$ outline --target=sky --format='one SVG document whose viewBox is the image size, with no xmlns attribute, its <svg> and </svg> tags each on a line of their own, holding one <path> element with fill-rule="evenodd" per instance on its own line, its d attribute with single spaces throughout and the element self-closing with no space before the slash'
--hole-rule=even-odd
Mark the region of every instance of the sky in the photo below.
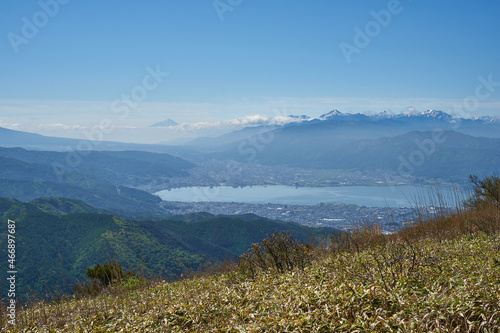
<svg viewBox="0 0 500 333">
<path fill-rule="evenodd" d="M 293 1 L 233 0 L 145 1 L 47 0 L 33 1 L 3 0 L 0 16 L 0 127 L 40 133 L 45 135 L 82 138 L 90 130 L 112 124 L 113 130 L 106 134 L 106 139 L 130 142 L 163 142 L 212 132 L 200 132 L 200 128 L 230 127 L 234 123 L 244 125 L 261 116 L 267 119 L 292 114 L 305 114 L 315 117 L 334 109 L 352 113 L 375 113 L 387 110 L 397 114 L 409 109 L 420 111 L 436 109 L 464 117 L 491 115 L 500 117 L 500 3 L 496 1 L 383 0 L 363 1 L 341 0 Z M 149 128 L 152 124 L 168 117 L 185 126 L 179 128 Z"/>
</svg>

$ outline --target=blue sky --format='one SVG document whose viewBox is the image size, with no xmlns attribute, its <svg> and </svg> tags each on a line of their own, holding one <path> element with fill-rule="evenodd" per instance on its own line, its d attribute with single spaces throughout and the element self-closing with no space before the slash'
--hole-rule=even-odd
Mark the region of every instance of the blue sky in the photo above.
<svg viewBox="0 0 500 333">
<path fill-rule="evenodd" d="M 92 126 L 105 117 L 111 118 L 119 128 L 144 127 L 165 117 L 188 123 L 218 121 L 257 114 L 272 115 L 278 112 L 316 116 L 335 108 L 345 112 L 377 112 L 388 110 L 397 113 L 411 107 L 421 110 L 438 109 L 467 116 L 500 115 L 500 87 L 495 86 L 488 96 L 466 110 L 456 107 L 474 95 L 482 77 L 500 83 L 499 3 L 495 1 L 428 1 L 424 0 L 378 1 L 320 0 L 316 1 L 206 0 L 178 1 L 136 1 L 52 0 L 30 1 L 4 0 L 0 15 L 0 126 L 57 135 L 78 137 L 78 126 Z M 121 118 L 110 105 L 142 85 L 148 71 L 156 68 L 169 73 Z M 356 33 L 371 28 L 368 45 L 356 45 Z M 340 46 L 348 44 L 358 48 L 348 63 Z M 377 23 L 372 13 L 391 12 L 384 24 Z M 37 29 L 36 34 L 25 27 L 27 21 Z M 165 139 L 177 136 L 171 133 Z"/>
</svg>

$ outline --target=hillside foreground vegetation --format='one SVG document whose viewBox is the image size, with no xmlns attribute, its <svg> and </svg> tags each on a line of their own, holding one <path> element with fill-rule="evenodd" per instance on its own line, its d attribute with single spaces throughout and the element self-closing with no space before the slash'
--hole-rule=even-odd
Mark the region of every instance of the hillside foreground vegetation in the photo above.
<svg viewBox="0 0 500 333">
<path fill-rule="evenodd" d="M 216 269 L 184 278 L 178 282 L 150 281 L 137 285 L 118 283 L 97 295 L 68 296 L 57 301 L 36 303 L 17 310 L 17 326 L 7 326 L 5 312 L 1 317 L 3 331 L 20 332 L 102 332 L 114 331 L 135 332 L 263 332 L 371 332 L 375 331 L 428 332 L 500 332 L 500 183 L 497 175 L 480 180 L 473 177 L 474 193 L 472 199 L 458 207 L 452 215 L 438 209 L 431 211 L 423 207 L 411 226 L 391 234 L 384 234 L 379 226 L 368 224 L 350 233 L 336 234 L 327 242 L 316 244 L 304 244 L 285 232 L 276 232 L 260 243 L 255 245 L 236 262 L 228 263 Z"/>
</svg>

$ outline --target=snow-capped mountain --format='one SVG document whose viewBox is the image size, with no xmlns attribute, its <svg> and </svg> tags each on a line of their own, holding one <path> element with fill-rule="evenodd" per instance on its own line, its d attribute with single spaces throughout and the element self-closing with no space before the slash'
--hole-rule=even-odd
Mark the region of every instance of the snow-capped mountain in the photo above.
<svg viewBox="0 0 500 333">
<path fill-rule="evenodd" d="M 483 116 L 481 117 L 475 117 L 471 118 L 471 120 L 476 121 L 484 122 L 485 123 L 489 123 L 500 122 L 500 117 Z"/>
<path fill-rule="evenodd" d="M 177 126 L 178 124 L 178 123 L 171 119 L 164 119 L 150 126 L 151 127 L 168 127 Z"/>
<path fill-rule="evenodd" d="M 328 120 L 333 119 L 339 117 L 347 117 L 353 115 L 349 113 L 347 113 L 345 114 L 336 109 L 322 115 L 316 119 L 323 120 Z"/>
<path fill-rule="evenodd" d="M 381 120 L 385 119 L 402 120 L 417 120 L 422 119 L 438 121 L 451 122 L 459 120 L 479 121 L 487 123 L 496 122 L 500 122 L 500 118 L 487 116 L 481 117 L 475 117 L 467 119 L 454 117 L 448 113 L 438 110 L 427 110 L 423 112 L 407 112 L 396 114 L 386 111 L 371 115 L 367 115 L 359 113 L 354 114 L 348 113 L 343 113 L 336 109 L 335 109 L 316 118 L 310 118 L 310 120 L 330 121 L 339 120 Z"/>
<path fill-rule="evenodd" d="M 423 117 L 437 119 L 444 119 L 448 120 L 454 117 L 446 113 L 439 110 L 428 110 L 426 111 L 416 115 L 418 117 Z"/>
</svg>

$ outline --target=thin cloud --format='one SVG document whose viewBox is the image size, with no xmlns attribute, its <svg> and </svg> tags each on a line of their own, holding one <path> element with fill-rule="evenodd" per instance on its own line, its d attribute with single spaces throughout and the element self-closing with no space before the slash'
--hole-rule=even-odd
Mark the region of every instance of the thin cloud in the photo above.
<svg viewBox="0 0 500 333">
<path fill-rule="evenodd" d="M 211 122 L 183 123 L 178 125 L 168 127 L 180 131 L 189 131 L 194 132 L 206 130 L 221 129 L 245 127 L 273 125 L 278 126 L 294 122 L 300 122 L 303 120 L 282 116 L 273 116 L 254 114 L 254 115 L 239 117 L 227 120 Z"/>
<path fill-rule="evenodd" d="M 38 130 L 53 131 L 79 131 L 93 129 L 109 129 L 105 126 L 97 125 L 92 126 L 80 125 L 70 125 L 58 123 L 34 124 L 10 123 L 0 121 L 0 127 L 8 129 L 24 131 L 34 131 Z M 114 128 L 119 129 L 135 129 L 139 127 L 134 126 L 124 125 L 122 126 L 114 126 Z"/>
</svg>

